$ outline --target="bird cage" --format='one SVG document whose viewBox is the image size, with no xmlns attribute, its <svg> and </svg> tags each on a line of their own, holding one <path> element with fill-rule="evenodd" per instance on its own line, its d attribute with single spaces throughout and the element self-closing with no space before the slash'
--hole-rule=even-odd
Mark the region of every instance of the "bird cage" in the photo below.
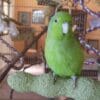
<svg viewBox="0 0 100 100">
<path fill-rule="evenodd" d="M 7 46 L 11 45 L 13 45 L 13 43 L 9 34 L 7 34 L 4 32 L 4 28 L 5 30 L 6 28 L 5 29 L 6 25 L 5 21 L 2 20 L 2 16 L 3 12 L 2 13 L 3 9 L 3 1 L 5 0 L 1 0 L 0 3 L 0 70 L 2 70 L 5 66 L 8 62 L 9 63 L 12 57 L 12 55 L 13 51 Z M 7 3 L 8 3 L 8 2 L 7 1 Z M 8 59 L 9 59 L 9 60 L 8 61 Z M 8 45 L 8 44 L 9 44 L 9 45 Z"/>
<path fill-rule="evenodd" d="M 77 25 L 76 33 L 80 33 L 85 34 L 86 32 L 86 25 L 87 17 L 87 13 L 82 10 L 76 10 L 72 9 L 73 25 Z M 54 1 L 50 0 L 38 0 L 38 5 L 54 5 L 56 7 L 58 3 Z M 69 10 L 59 9 L 62 10 L 67 11 Z"/>
<path fill-rule="evenodd" d="M 9 11 L 4 12 L 6 11 L 3 12 L 7 14 L 6 18 L 7 17 L 8 18 L 9 16 L 10 20 L 10 21 L 14 21 L 19 32 L 19 33 L 16 37 L 12 37 L 12 39 L 14 43 L 13 47 L 17 50 L 15 51 L 22 52 L 22 50 L 28 46 L 34 37 L 35 30 L 34 29 L 31 24 L 34 24 L 32 23 L 31 22 L 32 14 L 31 9 L 35 9 L 31 6 L 25 6 L 24 7 L 25 3 L 24 1 L 19 7 L 16 2 L 16 5 L 13 4 L 13 0 L 11 4 L 9 1 L 11 0 L 1 0 L 4 2 L 1 2 L 3 7 L 5 8 L 9 7 L 8 11 L 9 9 Z M 33 52 L 32 51 L 32 55 L 27 55 L 27 52 L 25 55 L 25 63 L 31 64 L 30 63 L 34 64 L 33 63 L 34 60 L 32 59 L 35 59 L 36 62 L 38 60 L 37 56 L 38 55 L 34 56 L 34 52 Z M 33 49 L 37 49 L 37 43 L 33 45 L 32 45 L 30 49 L 32 49 L 33 51 L 35 50 Z M 30 10 L 28 13 L 26 9 L 30 9 Z M 10 17 L 10 15 L 13 11 L 13 13 Z M 22 10 L 25 9 L 24 11 Z M 7 48 L 9 48 L 8 46 Z M 16 1 L 17 3 L 17 0 Z"/>
<path fill-rule="evenodd" d="M 85 34 L 86 32 L 86 25 L 87 17 L 87 13 L 81 10 L 72 10 L 73 24 L 73 25 L 77 25 L 76 32 L 77 33 Z"/>
<path fill-rule="evenodd" d="M 75 32 L 77 34 L 81 33 L 82 34 L 84 35 L 86 32 L 86 27 L 87 17 L 87 13 L 82 10 L 76 10 L 72 9 L 71 11 L 72 19 L 72 24 L 77 26 Z M 64 9 L 59 9 L 59 11 L 64 11 L 68 12 L 68 10 Z"/>
<path fill-rule="evenodd" d="M 29 36 L 28 32 L 29 33 L 30 33 L 34 31 L 33 26 L 32 28 L 32 24 L 34 24 L 32 21 L 33 21 L 33 14 L 34 10 L 41 10 L 39 6 L 39 8 L 32 7 L 31 5 L 25 5 L 28 3 L 22 2 L 21 5 L 15 4 L 17 5 L 15 5 L 10 6 L 15 10 L 13 11 L 14 15 L 13 19 L 17 20 L 15 21 L 17 24 L 21 24 L 22 22 L 22 26 L 18 25 L 18 27 L 17 27 L 19 31 L 20 35 L 22 32 L 22 34 L 21 37 L 19 38 L 23 38 L 23 36 L 22 35 L 25 34 L 25 38 L 27 33 L 28 35 L 29 38 Z M 86 32 L 86 25 L 87 17 L 87 13 L 82 10 L 74 9 L 72 9 L 71 12 L 73 20 L 72 24 L 75 25 L 77 25 L 77 29 L 76 29 L 75 33 L 78 34 L 80 33 L 84 35 Z M 40 63 L 42 61 L 40 57 L 40 55 L 38 58 L 37 53 L 36 51 L 34 54 L 34 50 L 33 51 L 31 50 L 30 49 L 28 54 L 26 53 L 25 57 L 24 61 L 25 59 L 25 63 L 29 64 L 33 64 Z M 56 3 L 52 0 L 38 0 L 38 4 L 41 5 L 45 6 L 49 5 L 53 5 L 53 7 L 56 7 L 57 3 Z M 30 44 L 30 41 L 29 40 L 31 39 L 27 38 L 27 41 L 25 41 L 25 47 L 27 47 L 27 44 Z M 68 12 L 68 10 L 62 9 L 61 8 L 58 10 L 62 10 Z M 88 73 L 86 70 L 84 73 L 83 71 L 83 76 L 85 72 L 85 76 L 87 72 Z M 94 76 L 98 75 L 95 72 L 94 71 Z M 38 24 L 41 24 L 39 23 L 35 23 L 35 26 Z M 56 12 L 50 12 L 53 14 Z M 36 49 L 37 47 L 37 43 L 35 47 Z M 21 48 L 21 44 L 19 44 L 20 46 Z M 33 47 L 32 49 L 34 49 L 34 46 Z M 16 0 L 16 4 L 17 2 L 17 0 Z M 29 9 L 29 11 L 26 10 Z M 90 75 L 92 73 L 91 71 Z M 5 1 L 7 1 L 5 0 L 3 0 Z M 38 17 L 40 17 L 39 15 Z M 7 0 L 8 1 L 10 0 Z"/>
<path fill-rule="evenodd" d="M 47 5 L 56 6 L 58 3 L 52 0 L 37 0 L 38 4 L 38 5 L 42 5 L 46 6 Z"/>
</svg>

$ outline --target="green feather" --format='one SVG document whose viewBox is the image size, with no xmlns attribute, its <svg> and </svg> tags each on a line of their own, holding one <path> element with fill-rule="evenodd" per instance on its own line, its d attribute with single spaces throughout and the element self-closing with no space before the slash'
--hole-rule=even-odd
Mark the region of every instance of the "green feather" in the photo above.
<svg viewBox="0 0 100 100">
<path fill-rule="evenodd" d="M 46 60 L 48 65 L 54 73 L 60 76 L 65 76 L 63 77 L 68 76 L 79 75 L 81 72 L 83 64 L 84 58 L 83 50 L 82 49 L 79 43 L 80 42 L 74 37 L 74 33 L 72 31 L 72 19 L 71 15 L 70 15 L 66 12 L 57 12 L 51 19 L 51 20 L 48 27 L 48 32 L 46 40 L 45 49 L 45 54 Z M 64 23 L 68 23 L 68 31 L 65 35 L 63 32 L 62 25 Z"/>
</svg>

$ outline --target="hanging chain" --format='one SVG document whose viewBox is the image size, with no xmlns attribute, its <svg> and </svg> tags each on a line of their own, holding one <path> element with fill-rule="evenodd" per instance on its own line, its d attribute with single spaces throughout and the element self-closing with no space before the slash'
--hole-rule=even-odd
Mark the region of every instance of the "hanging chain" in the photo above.
<svg viewBox="0 0 100 100">
<path fill-rule="evenodd" d="M 5 54 L 0 53 L 0 58 L 7 63 L 10 63 L 11 62 L 8 58 L 3 55 Z"/>
<path fill-rule="evenodd" d="M 12 50 L 17 54 L 19 54 L 19 52 L 12 46 L 6 41 L 3 39 L 1 38 L 3 37 L 0 37 L 0 41 L 6 45 L 6 46 Z"/>
<path fill-rule="evenodd" d="M 14 54 L 17 56 L 21 54 L 12 46 L 3 39 L 0 37 L 0 41 L 7 46 L 7 47 L 13 51 L 13 54 L 8 54 L 12 56 Z M 9 59 L 4 56 L 3 55 L 5 54 L 0 55 L 0 56 L 4 62 L 5 60 L 6 63 L 10 63 L 10 61 L 8 60 Z M 24 60 L 24 58 L 23 58 L 19 59 L 19 61 L 20 65 L 18 67 L 22 66 L 24 62 L 24 61 L 20 60 L 23 59 Z M 13 56 L 12 59 L 13 61 Z M 17 62 L 16 61 L 16 63 L 17 63 Z"/>
<path fill-rule="evenodd" d="M 59 8 L 62 7 L 64 9 L 68 9 L 68 10 L 71 15 L 71 12 L 74 7 L 74 5 L 73 0 L 61 0 L 61 4 L 60 2 L 59 5 L 56 7 L 55 12 L 56 13 Z"/>
<path fill-rule="evenodd" d="M 85 49 L 93 51 L 96 55 L 100 56 L 100 51 L 93 47 L 92 45 L 88 44 L 82 36 L 82 34 L 79 34 L 79 38 L 78 38 L 80 42 L 80 43 Z"/>
</svg>

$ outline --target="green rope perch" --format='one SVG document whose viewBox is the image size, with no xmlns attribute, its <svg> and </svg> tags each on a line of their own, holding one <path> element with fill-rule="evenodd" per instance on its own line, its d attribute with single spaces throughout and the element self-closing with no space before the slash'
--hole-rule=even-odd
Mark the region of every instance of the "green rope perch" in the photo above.
<svg viewBox="0 0 100 100">
<path fill-rule="evenodd" d="M 16 91 L 19 92 L 35 92 L 43 96 L 50 97 L 50 98 L 52 97 L 63 96 L 70 97 L 76 100 L 100 100 L 100 82 L 98 81 L 96 81 L 90 78 L 82 77 L 79 78 L 77 83 L 77 87 L 75 88 L 74 89 L 74 84 L 72 79 L 68 79 L 58 78 L 54 86 L 53 81 L 53 79 L 51 73 L 47 74 L 45 74 L 38 76 L 34 76 L 30 74 L 23 72 L 17 72 L 9 76 L 7 80 L 10 87 Z"/>
</svg>

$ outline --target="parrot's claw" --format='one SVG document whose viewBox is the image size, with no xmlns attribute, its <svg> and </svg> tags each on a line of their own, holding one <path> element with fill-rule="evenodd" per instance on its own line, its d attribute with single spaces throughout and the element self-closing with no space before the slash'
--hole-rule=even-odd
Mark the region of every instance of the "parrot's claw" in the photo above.
<svg viewBox="0 0 100 100">
<path fill-rule="evenodd" d="M 53 73 L 53 82 L 54 86 L 57 80 L 57 75 L 56 77 L 55 73 Z"/>
<path fill-rule="evenodd" d="M 45 56 L 43 48 L 41 48 L 42 52 L 42 56 L 43 54 L 42 59 L 42 60 L 44 64 L 45 69 L 45 73 L 48 73 L 50 70 L 47 65 Z"/>
<path fill-rule="evenodd" d="M 71 77 L 74 82 L 74 90 L 77 86 L 77 81 L 78 77 L 77 76 L 73 76 Z"/>
<path fill-rule="evenodd" d="M 55 84 L 57 80 L 56 75 L 53 79 L 53 83 L 55 86 Z"/>
<path fill-rule="evenodd" d="M 51 70 L 51 69 L 45 67 L 45 73 L 49 73 Z"/>
</svg>

